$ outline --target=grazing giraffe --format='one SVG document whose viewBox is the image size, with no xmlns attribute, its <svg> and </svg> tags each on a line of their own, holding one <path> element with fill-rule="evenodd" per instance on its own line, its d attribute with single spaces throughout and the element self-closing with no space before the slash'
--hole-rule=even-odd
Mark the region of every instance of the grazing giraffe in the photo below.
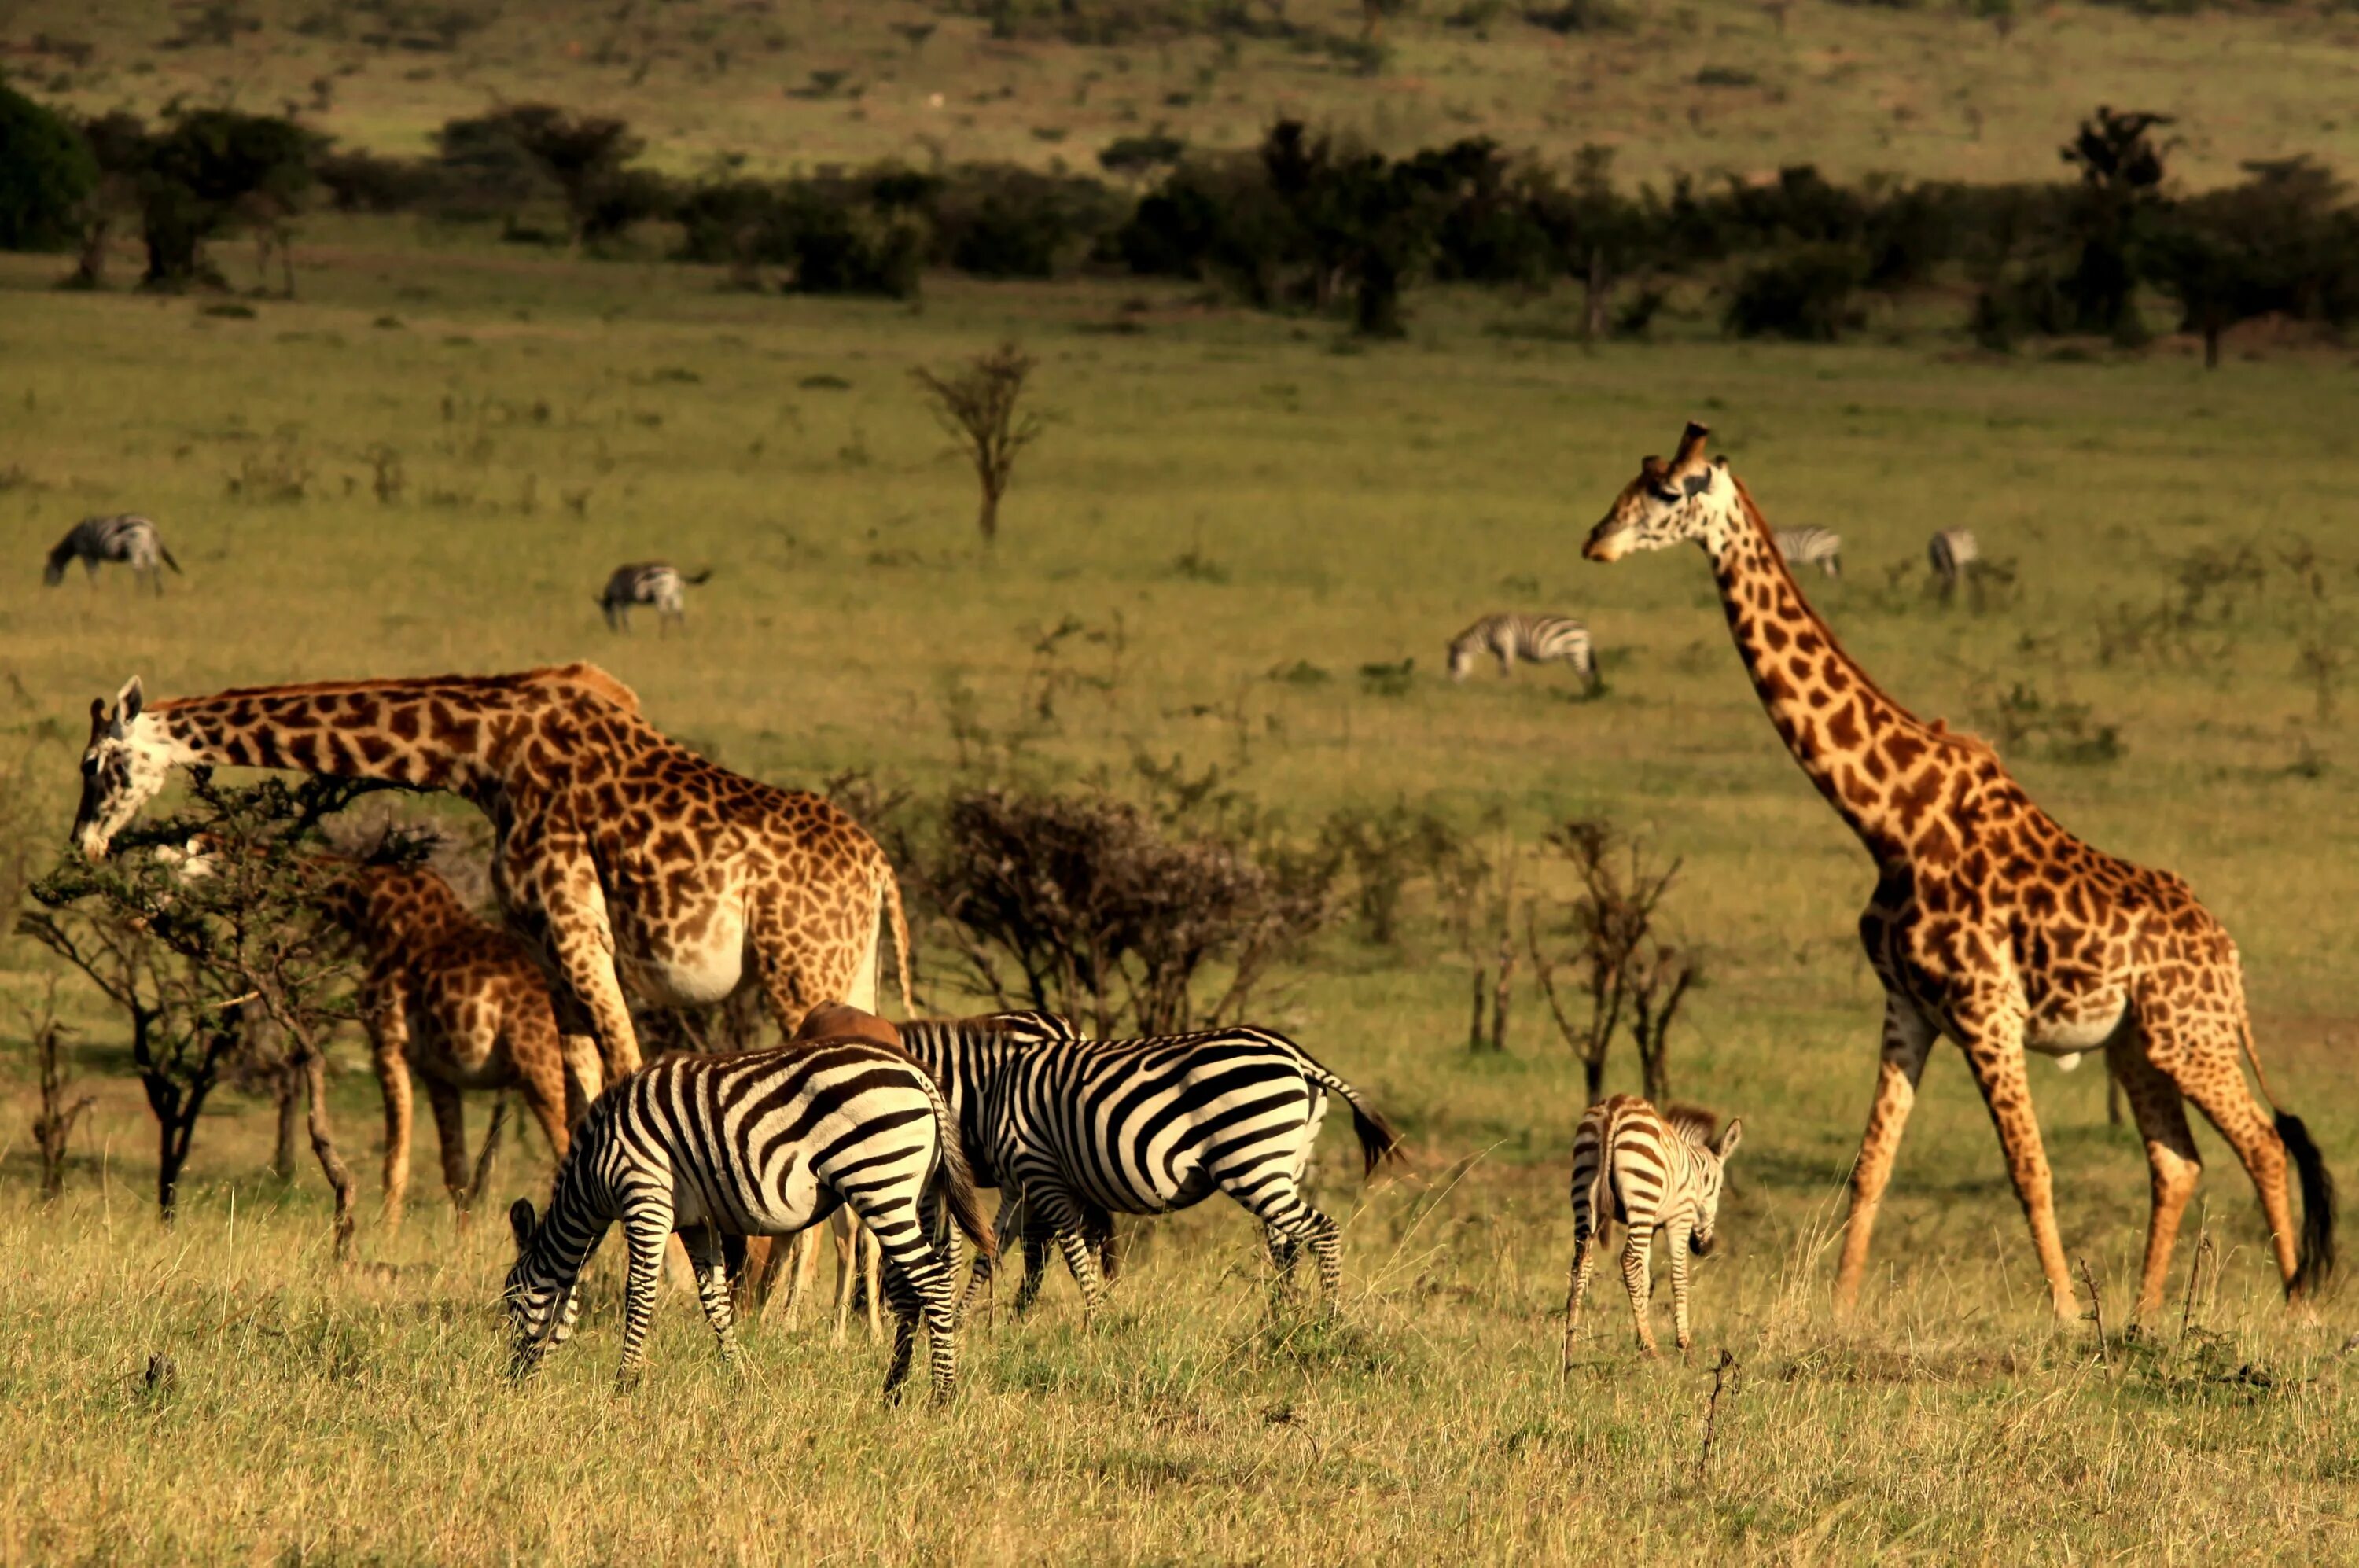
<svg viewBox="0 0 2359 1568">
<path fill-rule="evenodd" d="M 570 1131 L 603 1087 L 600 1060 L 584 1037 L 560 1040 L 543 974 L 521 942 L 469 911 L 443 877 L 429 868 L 362 864 L 336 880 L 330 912 L 359 942 L 367 961 L 358 994 L 386 1113 L 384 1213 L 388 1228 L 402 1221 L 409 1174 L 412 1070 L 423 1080 L 437 1127 L 446 1186 L 463 1220 L 473 1185 L 466 1160 L 462 1091 L 516 1087 L 560 1161 L 570 1146 Z"/>
<path fill-rule="evenodd" d="M 908 993 L 907 929 L 897 883 L 881 850 L 853 819 L 821 796 L 778 789 L 726 771 L 665 737 L 640 717 L 635 694 L 596 666 L 579 664 L 507 675 L 330 682 L 251 689 L 146 704 L 136 677 L 124 686 L 112 713 L 94 700 L 73 842 L 96 859 L 179 765 L 205 763 L 374 779 L 458 793 L 483 811 L 494 825 L 493 886 L 505 916 L 549 973 L 560 1025 L 569 1036 L 593 1036 L 609 1082 L 637 1070 L 641 1057 L 625 992 L 658 1006 L 699 1005 L 726 997 L 752 973 L 786 1033 L 818 1002 L 841 997 L 875 1011 L 879 935 L 894 940 L 905 1008 Z"/>
<path fill-rule="evenodd" d="M 1597 562 L 1692 540 L 1709 555 L 1735 643 L 1771 721 L 1813 784 L 1864 843 L 1877 866 L 1877 887 L 1860 921 L 1861 940 L 1886 993 L 1880 1080 L 1856 1165 L 1835 1297 L 1839 1312 L 1855 1304 L 1875 1220 L 1931 1044 L 1944 1034 L 1960 1044 L 1995 1124 L 2059 1318 L 2073 1319 L 2076 1301 L 2052 1208 L 2051 1180 L 2028 1092 L 2025 1052 L 2073 1053 L 2102 1047 L 2127 1090 L 2150 1161 L 2151 1213 L 2138 1311 L 2158 1308 L 2177 1230 L 2201 1167 L 2181 1101 L 2191 1098 L 2237 1153 L 2258 1192 L 2289 1301 L 2315 1288 L 2333 1267 L 2332 1186 L 2319 1152 L 2298 1117 L 2266 1115 L 2243 1079 L 2240 1054 L 2269 1094 L 2254 1045 L 2235 944 L 2180 877 L 2107 856 L 2070 834 L 2030 800 L 1985 744 L 1918 719 L 1886 694 L 1843 650 L 1805 601 L 1749 494 L 1725 463 L 1706 456 L 1707 429 L 1690 423 L 1670 463 L 1649 456 L 1588 538 L 1582 553 Z M 2288 1155 L 2300 1174 L 2304 1224 L 2296 1233 L 2287 1186 Z"/>
</svg>

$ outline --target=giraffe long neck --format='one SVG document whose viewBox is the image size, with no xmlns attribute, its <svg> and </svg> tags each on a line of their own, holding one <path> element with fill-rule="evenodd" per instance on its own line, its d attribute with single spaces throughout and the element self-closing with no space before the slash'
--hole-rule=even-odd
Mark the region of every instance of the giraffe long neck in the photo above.
<svg viewBox="0 0 2359 1568">
<path fill-rule="evenodd" d="M 162 725 L 175 761 L 302 770 L 339 778 L 372 779 L 477 796 L 497 781 L 493 755 L 500 738 L 496 716 L 475 692 L 434 685 L 358 682 L 249 690 L 155 703 L 142 720 Z"/>
<path fill-rule="evenodd" d="M 1931 802 L 1919 797 L 1930 778 L 1917 766 L 1928 753 L 1956 743 L 1941 725 L 1927 725 L 1886 694 L 1845 651 L 1803 597 L 1755 503 L 1739 484 L 1740 524 L 1712 562 L 1733 639 L 1770 721 L 1812 783 L 1882 865 L 1905 857 L 1915 821 Z"/>
</svg>

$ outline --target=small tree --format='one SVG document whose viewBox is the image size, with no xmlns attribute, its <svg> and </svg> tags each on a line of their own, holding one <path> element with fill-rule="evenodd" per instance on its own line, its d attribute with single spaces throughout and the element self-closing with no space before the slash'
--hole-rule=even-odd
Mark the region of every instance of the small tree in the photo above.
<svg viewBox="0 0 2359 1568">
<path fill-rule="evenodd" d="M 320 138 L 289 120 L 223 109 L 204 109 L 182 114 L 151 142 L 139 180 L 139 198 L 149 265 L 144 280 L 150 288 L 180 289 L 200 281 L 219 281 L 203 256 L 204 243 L 234 222 L 261 226 L 284 248 L 284 226 L 310 181 L 310 162 Z"/>
<path fill-rule="evenodd" d="M 67 1070 L 60 1041 L 69 1028 L 55 1018 L 55 976 L 51 977 L 38 1010 L 27 1012 L 38 1074 L 40 1109 L 31 1126 L 42 1169 L 41 1194 L 44 1203 L 53 1202 L 62 1194 L 65 1160 L 73 1126 L 94 1105 L 94 1097 L 85 1094 L 69 1104 Z"/>
<path fill-rule="evenodd" d="M 1551 832 L 1547 842 L 1571 865 L 1582 887 L 1563 911 L 1568 944 L 1551 951 L 1543 944 L 1537 909 L 1527 911 L 1527 939 L 1537 978 L 1560 1032 L 1582 1062 L 1588 1103 L 1603 1099 L 1604 1070 L 1612 1039 L 1626 1019 L 1638 1045 L 1650 1098 L 1668 1088 L 1664 1041 L 1677 1009 L 1700 972 L 1658 937 L 1654 925 L 1660 904 L 1678 876 L 1681 862 L 1654 867 L 1636 842 L 1624 843 L 1609 822 L 1578 820 Z M 1577 1019 L 1557 978 L 1565 970 L 1574 970 L 1587 1013 Z"/>
<path fill-rule="evenodd" d="M 334 1145 L 327 1107 L 324 1046 L 334 1023 L 352 1015 L 345 946 L 320 913 L 337 864 L 321 856 L 321 820 L 372 786 L 313 779 L 292 789 L 275 779 L 244 790 L 218 788 L 202 769 L 192 780 L 193 801 L 186 811 L 125 832 L 113 858 L 95 865 L 71 855 L 33 887 L 43 909 L 26 915 L 19 928 L 84 975 L 128 1018 L 132 1055 L 158 1127 L 158 1202 L 164 1219 L 172 1219 L 195 1127 L 207 1100 L 246 1042 L 245 1007 L 256 1003 L 283 1037 L 288 1057 L 304 1076 L 311 1147 L 335 1197 L 335 1247 L 340 1259 L 349 1257 L 355 1186 Z M 201 872 L 155 849 L 208 844 Z"/>
<path fill-rule="evenodd" d="M 661 211 L 667 195 L 660 183 L 647 171 L 627 168 L 646 146 L 624 120 L 605 115 L 575 115 L 546 103 L 507 105 L 485 114 L 449 121 L 438 134 L 439 154 L 447 169 L 479 185 L 486 197 L 506 205 L 512 227 L 516 209 L 531 192 L 527 169 L 554 186 L 567 210 L 570 243 L 578 249 L 585 241 L 619 232 L 632 222 Z"/>
<path fill-rule="evenodd" d="M 65 118 L 0 82 L 0 250 L 56 250 L 69 245 L 77 234 L 79 207 L 98 183 L 99 169 L 88 146 Z"/>
<path fill-rule="evenodd" d="M 975 358 L 963 369 L 945 376 L 919 366 L 912 373 L 938 421 L 965 452 L 976 471 L 981 495 L 978 526 L 987 546 L 995 543 L 1000 502 L 1011 481 L 1016 456 L 1042 434 L 1046 423 L 1038 414 L 1019 411 L 1019 404 L 1036 361 L 1019 346 L 1010 342 Z"/>
</svg>

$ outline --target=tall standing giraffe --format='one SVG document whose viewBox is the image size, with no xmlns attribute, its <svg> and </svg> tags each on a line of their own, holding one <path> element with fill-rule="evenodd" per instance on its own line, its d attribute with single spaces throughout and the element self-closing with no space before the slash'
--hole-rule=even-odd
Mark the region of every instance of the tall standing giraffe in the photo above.
<svg viewBox="0 0 2359 1568">
<path fill-rule="evenodd" d="M 460 794 L 484 811 L 494 826 L 493 884 L 503 912 L 549 970 L 561 1029 L 594 1038 L 609 1081 L 638 1069 L 641 1056 L 625 994 L 661 1006 L 699 1005 L 726 997 L 745 981 L 747 965 L 787 1034 L 821 1001 L 842 1000 L 875 1011 L 880 936 L 894 941 L 905 1009 L 908 996 L 907 929 L 896 878 L 881 850 L 851 817 L 820 796 L 777 789 L 727 771 L 665 737 L 642 719 L 631 691 L 594 666 L 579 664 L 508 675 L 328 682 L 241 690 L 146 704 L 136 676 L 121 690 L 113 712 L 94 700 L 73 842 L 95 859 L 179 765 L 221 764 L 380 779 Z"/>
<path fill-rule="evenodd" d="M 2026 1051 L 2062 1055 L 2102 1048 L 2128 1093 L 2149 1159 L 2152 1204 L 2138 1311 L 2158 1308 L 2182 1213 L 2201 1169 L 2182 1103 L 2190 1098 L 2235 1150 L 2258 1191 L 2288 1300 L 2314 1288 L 2333 1266 L 2333 1189 L 2319 1152 L 2298 1117 L 2266 1115 L 2243 1079 L 2240 1055 L 2269 1094 L 2254 1046 L 2235 944 L 2180 877 L 2113 858 L 2076 840 L 2034 803 L 1984 743 L 1919 720 L 1885 693 L 1844 652 L 1802 597 L 1757 507 L 1724 460 L 1707 457 L 1707 428 L 1690 422 L 1670 463 L 1649 456 L 1588 538 L 1582 554 L 1598 562 L 1692 540 L 1710 557 L 1734 640 L 1773 724 L 1816 788 L 1860 838 L 1877 866 L 1877 884 L 1858 929 L 1886 996 L 1879 1083 L 1855 1168 L 1835 1297 L 1839 1313 L 1855 1305 L 1875 1217 L 1931 1044 L 1944 1034 L 1959 1043 L 1995 1122 L 2060 1319 L 2075 1316 L 2075 1297 L 2053 1214 L 2050 1173 L 2028 1094 Z M 2286 1179 L 2288 1154 L 2300 1176 L 2304 1217 L 2298 1246 Z"/>
</svg>

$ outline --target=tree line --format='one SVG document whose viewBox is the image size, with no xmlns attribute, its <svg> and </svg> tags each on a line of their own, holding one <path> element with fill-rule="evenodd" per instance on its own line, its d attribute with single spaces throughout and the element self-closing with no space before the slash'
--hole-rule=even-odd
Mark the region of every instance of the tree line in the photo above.
<svg viewBox="0 0 2359 1568">
<path fill-rule="evenodd" d="M 914 298 L 929 268 L 990 278 L 1047 278 L 1089 271 L 1195 280 L 1258 309 L 1332 314 L 1369 337 L 1400 332 L 1406 296 L 1427 282 L 1582 291 L 1582 335 L 1644 337 L 1678 286 L 1707 286 L 1729 333 L 1832 342 L 1864 326 L 1870 303 L 1941 284 L 1970 289 L 1969 330 L 1996 350 L 2029 337 L 2094 334 L 2134 344 L 2153 329 L 2139 300 L 2163 295 L 2216 362 L 2220 335 L 2238 321 L 2272 314 L 2337 330 L 2359 316 L 2359 216 L 2341 179 L 2305 158 L 2250 164 L 2238 184 L 2187 197 L 2169 190 L 2169 119 L 2101 107 L 2060 147 L 2063 178 L 1993 184 L 1870 178 L 1844 185 L 1804 163 L 1766 180 L 1684 177 L 1632 189 L 1615 181 L 1610 149 L 1588 147 L 1565 169 L 1474 136 L 1397 158 L 1288 119 L 1275 123 L 1256 148 L 1206 153 L 1162 134 L 1123 137 L 1100 152 L 1100 173 L 1045 172 L 1007 164 L 878 165 L 778 178 L 753 177 L 733 158 L 687 180 L 637 163 L 645 145 L 623 119 L 514 104 L 446 123 L 430 155 L 408 159 L 342 149 L 292 120 L 223 109 L 173 110 L 152 125 L 123 112 L 76 121 L 0 86 L 0 248 L 78 250 L 74 283 L 101 285 L 112 236 L 135 222 L 147 250 L 143 285 L 175 289 L 220 280 L 208 245 L 244 233 L 285 270 L 289 223 L 308 205 L 497 224 L 508 238 L 595 254 L 658 224 L 676 259 L 723 267 L 745 289 Z"/>
</svg>

